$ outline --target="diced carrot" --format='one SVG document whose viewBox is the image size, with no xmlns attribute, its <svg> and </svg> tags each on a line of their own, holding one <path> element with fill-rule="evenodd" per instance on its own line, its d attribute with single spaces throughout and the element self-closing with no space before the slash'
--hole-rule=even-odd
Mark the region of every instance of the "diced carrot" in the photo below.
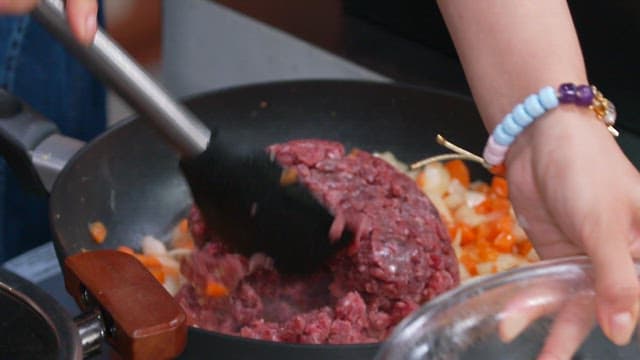
<svg viewBox="0 0 640 360">
<path fill-rule="evenodd" d="M 499 235 L 500 232 L 495 221 L 488 223 L 489 228 L 488 241 L 493 242 L 495 238 Z"/>
<path fill-rule="evenodd" d="M 493 262 L 497 261 L 498 257 L 499 257 L 500 253 L 491 247 L 489 247 L 487 253 L 487 260 Z"/>
<path fill-rule="evenodd" d="M 163 272 L 166 274 L 164 275 L 176 277 L 179 276 L 180 272 L 178 268 L 174 267 L 163 266 Z"/>
<path fill-rule="evenodd" d="M 195 245 L 192 236 L 188 232 L 180 235 L 176 236 L 172 239 L 172 245 L 174 248 L 189 249 L 194 249 Z"/>
<path fill-rule="evenodd" d="M 118 246 L 116 250 L 118 251 L 132 255 L 136 254 L 135 253 L 133 249 L 127 246 Z"/>
<path fill-rule="evenodd" d="M 463 246 L 473 243 L 475 240 L 476 236 L 473 230 L 469 225 L 462 223 L 456 223 L 448 228 L 449 233 L 452 240 L 456 238 L 460 232 L 460 245 Z"/>
<path fill-rule="evenodd" d="M 189 238 L 181 239 L 177 241 L 174 242 L 174 248 L 178 248 L 192 250 L 195 248 L 195 244 L 190 237 Z"/>
<path fill-rule="evenodd" d="M 461 223 L 458 225 L 461 232 L 461 236 L 460 245 L 463 246 L 473 243 L 476 239 L 476 235 L 471 227 L 463 223 Z"/>
<path fill-rule="evenodd" d="M 490 173 L 496 176 L 499 176 L 504 177 L 506 174 L 506 168 L 503 163 L 498 165 L 495 165 L 493 166 L 489 169 Z"/>
<path fill-rule="evenodd" d="M 227 296 L 229 293 L 228 289 L 222 284 L 218 282 L 213 281 L 209 281 L 206 286 L 205 290 L 205 294 L 208 296 L 216 298 Z"/>
<path fill-rule="evenodd" d="M 101 244 L 105 241 L 107 234 L 107 230 L 105 226 L 102 222 L 98 221 L 94 222 L 89 224 L 89 231 L 93 239 L 96 243 Z"/>
<path fill-rule="evenodd" d="M 489 185 L 484 182 L 480 182 L 482 183 L 476 183 L 472 188 L 471 186 L 472 190 L 473 190 L 486 194 L 488 194 L 489 193 L 491 189 Z"/>
<path fill-rule="evenodd" d="M 451 240 L 455 239 L 456 236 L 459 229 L 458 228 L 457 224 L 453 224 L 452 226 L 448 226 L 448 233 L 450 237 Z"/>
<path fill-rule="evenodd" d="M 491 244 L 485 241 L 479 241 L 477 245 L 478 253 L 478 257 L 480 261 L 484 262 L 497 260 L 499 254 L 491 245 Z"/>
<path fill-rule="evenodd" d="M 508 185 L 506 179 L 503 177 L 498 176 L 494 176 L 492 179 L 491 185 L 491 189 L 493 193 L 499 196 L 504 197 L 508 197 Z"/>
<path fill-rule="evenodd" d="M 184 234 L 189 232 L 189 224 L 187 219 L 185 218 L 180 221 L 178 227 L 179 231 Z"/>
<path fill-rule="evenodd" d="M 507 214 L 511 208 L 511 204 L 508 198 L 500 197 L 494 197 L 489 200 L 490 202 L 490 212 L 499 212 Z"/>
<path fill-rule="evenodd" d="M 511 253 L 515 244 L 515 239 L 510 233 L 502 232 L 494 239 L 493 244 L 494 248 L 500 252 L 505 253 Z"/>
<path fill-rule="evenodd" d="M 466 165 L 463 161 L 459 159 L 455 159 L 448 162 L 444 164 L 445 167 L 448 171 L 451 177 L 458 180 L 465 188 L 468 188 L 470 181 L 470 175 L 469 170 Z"/>
<path fill-rule="evenodd" d="M 478 275 L 477 263 L 476 262 L 469 254 L 465 253 L 463 253 L 460 257 L 460 261 L 465 267 L 469 274 L 473 276 Z"/>
<path fill-rule="evenodd" d="M 517 244 L 518 253 L 522 256 L 526 256 L 533 248 L 533 246 L 531 242 L 527 240 L 526 240 Z"/>
<path fill-rule="evenodd" d="M 492 210 L 491 201 L 492 200 L 488 199 L 474 207 L 475 212 L 479 214 L 487 214 L 491 212 Z"/>
<path fill-rule="evenodd" d="M 158 268 L 154 267 L 152 268 L 148 268 L 148 270 L 156 279 L 158 281 L 161 283 L 163 283 L 165 279 L 165 275 L 163 270 L 162 268 Z"/>
<path fill-rule="evenodd" d="M 490 234 L 491 230 L 488 224 L 486 223 L 482 223 L 475 227 L 475 234 L 476 242 L 485 242 L 489 241 Z"/>
<path fill-rule="evenodd" d="M 506 233 L 510 234 L 513 228 L 513 220 L 511 216 L 509 215 L 505 215 L 496 221 L 495 224 L 496 231 L 500 233 Z"/>
<path fill-rule="evenodd" d="M 292 167 L 287 167 L 289 168 L 284 169 L 281 175 L 280 181 L 280 185 L 282 186 L 286 186 L 291 185 L 297 182 L 298 176 L 296 168 Z"/>
<path fill-rule="evenodd" d="M 153 256 L 140 254 L 134 254 L 134 255 L 145 267 L 150 268 L 161 268 L 162 264 L 159 260 L 159 259 Z"/>
<path fill-rule="evenodd" d="M 419 172 L 416 178 L 416 182 L 418 186 L 421 190 L 425 188 L 426 184 L 426 174 L 424 171 L 420 171 L 422 172 Z"/>
</svg>

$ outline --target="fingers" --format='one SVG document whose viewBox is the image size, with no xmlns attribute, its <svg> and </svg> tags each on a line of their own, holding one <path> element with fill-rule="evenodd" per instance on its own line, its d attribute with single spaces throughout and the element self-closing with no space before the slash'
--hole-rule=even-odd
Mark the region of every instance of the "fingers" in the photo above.
<svg viewBox="0 0 640 360">
<path fill-rule="evenodd" d="M 97 30 L 97 21 L 98 5 L 97 0 L 67 0 L 66 5 L 67 16 L 71 30 L 81 43 L 87 45 L 92 42 Z M 0 14 L 22 14 L 27 13 L 33 9 L 39 0 L 0 0 Z"/>
<path fill-rule="evenodd" d="M 83 44 L 87 45 L 92 42 L 97 30 L 97 21 L 98 5 L 97 0 L 67 0 L 66 5 L 67 18 L 72 31 L 79 41 Z"/>
<path fill-rule="evenodd" d="M 593 294 L 589 293 L 566 302 L 556 316 L 548 336 L 545 341 L 545 344 L 538 357 L 538 360 L 557 360 L 572 359 L 577 350 L 589 334 L 595 323 Z"/>
<path fill-rule="evenodd" d="M 592 291 L 578 293 L 566 300 L 567 290 L 565 281 L 553 284 L 532 285 L 526 290 L 519 293 L 507 303 L 498 327 L 498 333 L 502 342 L 511 342 L 530 326 L 534 324 L 537 320 L 546 316 L 553 316 L 553 323 L 537 360 L 568 360 L 572 357 L 594 327 L 595 319 L 594 311 L 595 305 L 594 295 Z"/>
<path fill-rule="evenodd" d="M 5 14 L 23 14 L 28 12 L 32 10 L 38 2 L 38 0 L 0 0 L 0 13 Z"/>
<path fill-rule="evenodd" d="M 504 342 L 510 342 L 520 335 L 527 327 L 543 316 L 553 313 L 559 309 L 562 304 L 562 297 L 563 291 L 561 285 L 550 284 L 540 285 L 531 284 L 528 289 L 520 292 L 512 299 L 507 303 L 503 311 L 503 315 L 498 325 L 498 331 L 500 339 Z"/>
<path fill-rule="evenodd" d="M 626 345 L 630 340 L 637 323 L 639 306 L 638 301 L 640 290 L 638 284 L 638 276 L 630 254 L 628 244 L 610 237 L 617 235 L 609 233 L 609 238 L 602 237 L 600 243 L 592 249 L 587 249 L 591 256 L 594 266 L 598 321 L 603 331 L 610 340 L 618 345 Z"/>
</svg>

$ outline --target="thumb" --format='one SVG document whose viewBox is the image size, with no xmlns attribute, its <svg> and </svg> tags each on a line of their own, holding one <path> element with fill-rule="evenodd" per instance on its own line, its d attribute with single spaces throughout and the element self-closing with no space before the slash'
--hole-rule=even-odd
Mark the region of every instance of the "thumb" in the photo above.
<svg viewBox="0 0 640 360">
<path fill-rule="evenodd" d="M 638 316 L 640 287 L 638 283 L 638 275 L 626 241 L 621 236 L 627 235 L 622 232 L 614 238 L 609 230 L 608 235 L 602 235 L 596 239 L 595 244 L 592 248 L 587 249 L 594 267 L 597 311 L 598 320 L 603 331 L 608 338 L 617 345 L 626 345 L 630 340 L 636 326 Z"/>
<path fill-rule="evenodd" d="M 98 5 L 97 0 L 67 0 L 66 5 L 66 11 L 70 27 L 77 39 L 83 44 L 87 45 L 92 42 L 97 30 L 97 21 Z"/>
<path fill-rule="evenodd" d="M 39 0 L 0 0 L 0 13 L 5 14 L 23 14 L 28 12 L 34 8 Z"/>
</svg>

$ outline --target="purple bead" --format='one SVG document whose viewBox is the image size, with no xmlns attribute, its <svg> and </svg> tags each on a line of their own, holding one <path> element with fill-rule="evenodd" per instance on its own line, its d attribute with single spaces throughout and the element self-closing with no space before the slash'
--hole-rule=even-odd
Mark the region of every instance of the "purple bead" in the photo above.
<svg viewBox="0 0 640 360">
<path fill-rule="evenodd" d="M 559 101 L 562 103 L 572 103 L 576 101 L 576 88 L 575 84 L 571 83 L 565 83 L 560 85 L 558 89 L 559 93 Z"/>
<path fill-rule="evenodd" d="M 589 85 L 581 85 L 576 87 L 576 99 L 575 103 L 578 105 L 583 106 L 587 106 L 591 105 L 594 97 L 594 93 Z"/>
</svg>

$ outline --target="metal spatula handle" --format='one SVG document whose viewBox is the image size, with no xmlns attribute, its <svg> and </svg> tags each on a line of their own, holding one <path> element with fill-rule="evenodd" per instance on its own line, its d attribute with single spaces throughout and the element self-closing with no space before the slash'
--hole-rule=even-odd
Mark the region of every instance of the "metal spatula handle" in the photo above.
<svg viewBox="0 0 640 360">
<path fill-rule="evenodd" d="M 36 19 L 40 22 L 91 69 L 93 73 L 99 76 L 107 83 L 126 101 L 157 128 L 177 149 L 183 156 L 188 157 L 199 155 L 207 148 L 212 132 L 192 113 L 176 101 L 158 84 L 122 49 L 107 35 L 99 29 L 91 46 L 84 46 L 79 43 L 72 34 L 67 22 L 63 4 L 61 0 L 42 0 L 33 13 Z"/>
</svg>

